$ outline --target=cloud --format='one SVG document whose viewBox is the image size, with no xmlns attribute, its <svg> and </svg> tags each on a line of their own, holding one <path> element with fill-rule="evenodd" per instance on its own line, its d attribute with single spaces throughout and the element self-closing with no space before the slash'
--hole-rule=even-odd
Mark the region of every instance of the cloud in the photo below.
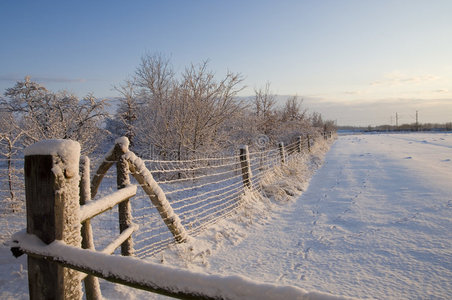
<svg viewBox="0 0 452 300">
<path fill-rule="evenodd" d="M 447 89 L 438 89 L 431 92 L 438 93 L 442 93 L 440 94 L 447 93 L 451 92 Z"/>
<path fill-rule="evenodd" d="M 344 91 L 343 94 L 350 95 L 359 95 L 363 94 L 363 92 L 358 90 L 359 91 Z"/>
<path fill-rule="evenodd" d="M 374 81 L 369 84 L 372 86 L 392 86 L 406 84 L 419 84 L 421 83 L 437 81 L 441 79 L 441 77 L 434 75 L 429 74 L 425 75 L 415 76 L 410 76 L 398 71 L 395 71 L 385 75 L 383 79 Z"/>
<path fill-rule="evenodd" d="M 83 83 L 88 81 L 87 79 L 81 78 L 75 78 L 57 77 L 35 76 L 30 76 L 33 81 L 44 83 Z M 8 74 L 6 75 L 0 75 L 0 81 L 12 81 L 10 82 L 20 81 L 24 80 L 25 76 L 26 75 L 22 76 Z"/>
<path fill-rule="evenodd" d="M 55 77 L 35 77 L 33 78 L 37 81 L 49 83 L 80 83 L 87 82 L 87 79 L 81 78 L 73 78 Z"/>
</svg>

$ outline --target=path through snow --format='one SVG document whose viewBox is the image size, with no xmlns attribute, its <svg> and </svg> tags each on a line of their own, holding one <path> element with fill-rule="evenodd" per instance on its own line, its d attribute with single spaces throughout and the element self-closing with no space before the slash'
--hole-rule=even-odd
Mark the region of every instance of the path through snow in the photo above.
<svg viewBox="0 0 452 300">
<path fill-rule="evenodd" d="M 216 272 L 244 274 L 255 279 L 296 285 L 308 290 L 317 290 L 335 294 L 362 298 L 395 299 L 448 299 L 452 293 L 452 134 L 395 134 L 391 135 L 365 135 L 340 137 L 327 155 L 323 166 L 314 176 L 307 191 L 292 204 L 280 207 L 270 223 L 262 227 L 253 228 L 246 239 L 239 246 L 223 248 L 210 259 L 210 271 Z"/>
</svg>

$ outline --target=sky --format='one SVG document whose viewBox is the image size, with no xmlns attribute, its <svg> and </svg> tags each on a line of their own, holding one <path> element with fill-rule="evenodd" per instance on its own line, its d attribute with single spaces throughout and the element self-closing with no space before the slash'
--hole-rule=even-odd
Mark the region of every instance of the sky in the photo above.
<svg viewBox="0 0 452 300">
<path fill-rule="evenodd" d="M 52 91 L 67 90 L 81 97 L 91 93 L 98 97 L 112 97 L 119 96 L 113 87 L 132 77 L 143 55 L 159 53 L 169 57 L 175 70 L 179 73 L 192 63 L 196 64 L 206 60 L 219 79 L 229 71 L 241 73 L 245 79 L 241 96 L 249 96 L 269 82 L 273 93 L 280 95 L 298 95 L 307 110 L 320 112 L 325 118 L 337 121 L 338 125 L 364 125 L 395 124 L 395 113 L 399 114 L 399 123 L 413 123 L 417 110 L 420 122 L 452 122 L 452 1 L 382 0 L 377 1 L 321 0 L 312 1 L 294 0 L 240 0 L 217 1 L 213 0 L 175 0 L 159 1 L 145 0 L 123 1 L 116 0 L 80 1 L 6 1 L 0 1 L 0 93 L 28 75 Z"/>
</svg>

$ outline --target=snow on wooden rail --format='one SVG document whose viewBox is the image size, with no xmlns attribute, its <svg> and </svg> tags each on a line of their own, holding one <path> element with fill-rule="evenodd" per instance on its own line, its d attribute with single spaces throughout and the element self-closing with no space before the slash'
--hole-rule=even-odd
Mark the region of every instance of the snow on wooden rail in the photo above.
<svg viewBox="0 0 452 300">
<path fill-rule="evenodd" d="M 40 257 L 61 264 L 65 266 L 103 278 L 110 281 L 153 292 L 181 299 L 258 299 L 262 300 L 271 299 L 280 300 L 295 299 L 330 300 L 351 299 L 317 292 L 308 292 L 298 287 L 292 286 L 286 286 L 257 282 L 242 276 L 211 275 L 204 273 L 196 273 L 192 271 L 174 268 L 144 261 L 133 257 L 115 256 L 70 246 L 59 240 L 47 245 L 35 236 L 21 232 L 14 235 L 15 246 L 30 255 Z"/>
<path fill-rule="evenodd" d="M 121 202 L 135 195 L 137 190 L 137 185 L 130 185 L 126 187 L 121 189 L 120 189 L 115 192 L 97 200 L 91 201 L 87 204 L 81 206 L 80 211 L 80 222 L 83 222 L 94 217 L 95 216 L 104 212 L 112 208 Z"/>
</svg>

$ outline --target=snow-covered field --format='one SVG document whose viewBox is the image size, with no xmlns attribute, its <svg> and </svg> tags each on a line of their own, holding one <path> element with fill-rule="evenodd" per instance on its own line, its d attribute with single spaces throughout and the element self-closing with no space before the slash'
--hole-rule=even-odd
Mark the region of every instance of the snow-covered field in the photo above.
<svg viewBox="0 0 452 300">
<path fill-rule="evenodd" d="M 269 224 L 260 228 L 253 228 L 246 239 L 238 247 L 227 247 L 218 252 L 210 260 L 211 269 L 220 272 L 247 274 L 253 278 L 296 285 L 309 290 L 319 290 L 335 294 L 363 298 L 394 299 L 449 299 L 452 294 L 452 134 L 394 134 L 390 135 L 363 135 L 342 137 L 335 143 L 326 157 L 324 165 L 314 176 L 307 191 L 293 203 L 281 207 Z"/>
<path fill-rule="evenodd" d="M 180 266 L 191 270 L 226 275 L 238 274 L 260 281 L 297 286 L 309 291 L 318 291 L 359 298 L 396 299 L 449 299 L 452 294 L 452 133 L 413 133 L 409 134 L 385 134 L 340 136 L 327 154 L 323 165 L 312 177 L 308 187 L 307 181 L 311 175 L 308 160 L 298 171 L 292 166 L 271 178 L 277 182 L 266 187 L 267 194 L 278 199 L 278 186 L 289 190 L 292 185 L 306 190 L 300 196 L 271 201 L 251 195 L 246 206 L 234 217 L 213 226 L 184 246 L 174 246 L 153 259 L 164 264 Z M 26 259 L 22 257 L 16 260 L 11 256 L 7 247 L 2 245 L 0 249 L 0 299 L 27 299 Z M 101 281 L 104 297 L 111 299 L 151 298 L 158 296 Z M 13 218 L 1 221 L 3 227 L 2 242 L 19 221 Z"/>
</svg>

